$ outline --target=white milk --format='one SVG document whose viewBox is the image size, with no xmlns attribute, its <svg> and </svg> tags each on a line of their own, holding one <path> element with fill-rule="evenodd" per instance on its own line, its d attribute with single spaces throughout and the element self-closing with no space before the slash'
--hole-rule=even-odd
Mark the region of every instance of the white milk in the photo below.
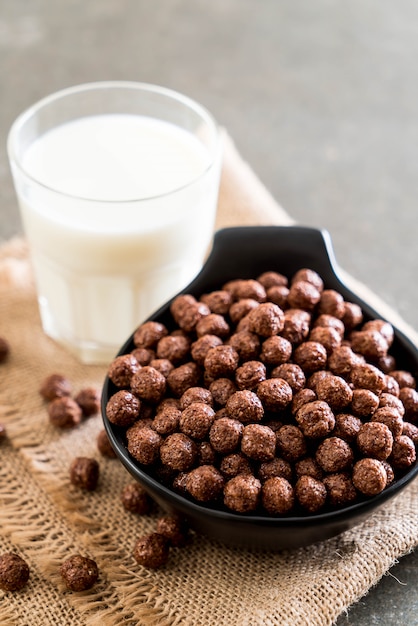
<svg viewBox="0 0 418 626">
<path fill-rule="evenodd" d="M 46 332 L 71 348 L 85 361 L 98 362 L 110 359 L 139 323 L 190 281 L 200 269 L 210 243 L 214 224 L 220 166 L 211 167 L 210 157 L 204 146 L 191 134 L 175 126 L 155 119 L 132 115 L 107 114 L 82 118 L 65 124 L 47 132 L 30 145 L 23 157 L 23 169 L 42 185 L 28 184 L 18 192 L 25 229 L 31 245 L 43 325 Z"/>
</svg>

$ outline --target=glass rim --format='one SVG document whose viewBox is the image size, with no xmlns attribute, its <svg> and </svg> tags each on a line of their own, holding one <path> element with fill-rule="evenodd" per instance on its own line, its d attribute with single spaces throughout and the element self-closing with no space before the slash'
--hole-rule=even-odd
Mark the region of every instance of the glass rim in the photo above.
<svg viewBox="0 0 418 626">
<path fill-rule="evenodd" d="M 217 162 L 221 152 L 221 129 L 214 117 L 208 109 L 192 98 L 182 93 L 170 88 L 146 82 L 109 80 L 83 83 L 62 89 L 40 99 L 20 113 L 11 125 L 7 139 L 7 150 L 10 163 L 14 165 L 21 174 L 34 183 L 45 190 L 64 197 L 89 203 L 97 203 L 125 205 L 150 201 L 180 192 L 196 183 L 208 173 Z M 40 110 L 56 101 L 61 100 L 77 93 L 113 89 L 121 89 L 154 93 L 180 103 L 193 110 L 212 128 L 215 141 L 214 147 L 210 152 L 210 159 L 208 165 L 196 176 L 187 182 L 163 193 L 140 197 L 135 197 L 128 199 L 114 200 L 100 199 L 73 194 L 63 191 L 40 181 L 26 170 L 16 154 L 16 146 L 19 133 L 26 122 Z"/>
</svg>

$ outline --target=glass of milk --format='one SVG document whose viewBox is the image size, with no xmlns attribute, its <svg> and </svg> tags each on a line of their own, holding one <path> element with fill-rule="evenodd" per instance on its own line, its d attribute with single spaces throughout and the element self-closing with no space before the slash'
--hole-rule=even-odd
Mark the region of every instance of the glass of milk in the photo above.
<svg viewBox="0 0 418 626">
<path fill-rule="evenodd" d="M 201 268 L 211 244 L 216 213 L 221 165 L 221 143 L 219 129 L 210 112 L 190 98 L 166 88 L 140 83 L 116 81 L 86 84 L 61 91 L 42 100 L 20 115 L 11 127 L 8 140 L 9 158 L 24 229 L 29 244 L 36 282 L 41 319 L 44 331 L 86 363 L 107 363 L 113 358 L 122 344 L 142 321 L 194 278 Z"/>
</svg>

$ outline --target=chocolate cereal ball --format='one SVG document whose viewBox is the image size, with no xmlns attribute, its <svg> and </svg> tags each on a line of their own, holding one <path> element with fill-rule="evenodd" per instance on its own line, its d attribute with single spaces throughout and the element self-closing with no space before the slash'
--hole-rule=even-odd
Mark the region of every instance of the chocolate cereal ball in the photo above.
<svg viewBox="0 0 418 626">
<path fill-rule="evenodd" d="M 188 472 L 186 483 L 186 488 L 188 493 L 196 500 L 200 502 L 207 502 L 216 500 L 222 492 L 225 480 L 222 474 L 213 465 L 202 465 Z"/>
<path fill-rule="evenodd" d="M 269 302 L 263 302 L 256 308 L 251 311 L 248 315 L 249 322 L 251 331 L 262 337 L 269 337 L 277 334 L 283 329 L 284 323 L 284 315 L 282 309 L 276 304 Z"/>
<path fill-rule="evenodd" d="M 370 390 L 368 389 L 354 389 L 352 394 L 351 409 L 354 414 L 360 417 L 368 417 L 372 415 L 379 406 L 379 396 Z"/>
<path fill-rule="evenodd" d="M 348 406 L 352 400 L 353 394 L 352 390 L 347 382 L 341 377 L 333 375 L 330 375 L 318 381 L 315 389 L 318 399 L 328 403 L 332 410 L 339 411 Z"/>
<path fill-rule="evenodd" d="M 294 363 L 284 363 L 277 366 L 271 371 L 271 378 L 280 378 L 286 381 L 290 386 L 294 394 L 304 388 L 306 382 L 306 378 L 304 373 L 300 366 Z"/>
<path fill-rule="evenodd" d="M 276 476 L 266 480 L 262 487 L 262 505 L 267 512 L 271 514 L 285 514 L 291 511 L 294 505 L 295 498 L 293 488 L 289 481 L 282 477 Z"/>
<path fill-rule="evenodd" d="M 17 554 L 9 552 L 10 553 L 4 553 L 0 555 L 0 589 L 6 591 L 17 591 L 23 588 L 28 582 L 30 574 L 30 570 L 28 565 L 24 559 Z"/>
<path fill-rule="evenodd" d="M 346 330 L 351 330 L 358 326 L 362 323 L 363 319 L 363 313 L 361 308 L 357 303 L 344 302 L 344 310 L 342 320 L 345 326 Z"/>
<path fill-rule="evenodd" d="M 72 391 L 72 387 L 71 383 L 68 378 L 60 374 L 52 374 L 45 378 L 42 383 L 39 390 L 40 394 L 44 400 L 49 401 L 59 398 L 63 397 L 70 396 Z"/>
<path fill-rule="evenodd" d="M 129 428 L 126 433 L 127 443 L 127 448 L 130 455 L 140 463 L 144 465 L 153 465 L 159 458 L 160 447 L 162 443 L 162 437 L 149 426 L 142 426 L 140 421 Z"/>
<path fill-rule="evenodd" d="M 130 353 L 137 361 L 140 366 L 150 365 L 151 360 L 156 359 L 156 355 L 155 350 L 149 348 L 136 348 Z"/>
<path fill-rule="evenodd" d="M 171 469 L 183 472 L 189 470 L 194 464 L 196 460 L 198 451 L 195 442 L 189 437 L 183 433 L 174 433 L 167 437 L 160 447 L 160 456 L 162 463 Z"/>
<path fill-rule="evenodd" d="M 72 462 L 70 466 L 70 482 L 77 488 L 87 491 L 94 491 L 96 488 L 98 483 L 100 470 L 98 462 L 94 458 L 84 457 L 76 457 Z"/>
<path fill-rule="evenodd" d="M 292 466 L 289 462 L 284 459 L 280 457 L 276 457 L 269 461 L 263 462 L 259 465 L 257 475 L 261 482 L 263 483 L 270 478 L 278 476 L 284 478 L 291 483 L 293 473 Z"/>
<path fill-rule="evenodd" d="M 404 421 L 403 426 L 402 434 L 407 436 L 412 440 L 415 445 L 418 445 L 418 426 L 409 422 L 405 422 Z"/>
<path fill-rule="evenodd" d="M 179 422 L 180 430 L 186 435 L 194 439 L 200 440 L 205 438 L 215 418 L 215 410 L 207 404 L 203 402 L 193 402 L 182 411 Z"/>
<path fill-rule="evenodd" d="M 266 290 L 267 300 L 277 304 L 280 308 L 284 309 L 287 305 L 287 300 L 289 292 L 289 288 L 284 285 L 273 285 Z"/>
<path fill-rule="evenodd" d="M 300 428 L 292 424 L 284 424 L 276 433 L 276 441 L 278 450 L 285 459 L 292 462 L 296 461 L 306 454 L 307 450 L 307 445 L 305 437 Z"/>
<path fill-rule="evenodd" d="M 107 373 L 110 380 L 119 388 L 128 388 L 133 376 L 141 367 L 137 360 L 133 354 L 125 354 L 117 357 L 111 362 Z"/>
<path fill-rule="evenodd" d="M 308 311 L 312 311 L 321 298 L 320 292 L 314 284 L 304 280 L 298 280 L 292 283 L 290 287 L 287 299 L 289 307 L 303 309 Z"/>
<path fill-rule="evenodd" d="M 324 287 L 323 281 L 320 275 L 315 271 L 309 268 L 300 268 L 292 277 L 292 284 L 300 281 L 304 281 L 309 283 L 313 285 L 317 288 L 319 292 L 322 292 Z"/>
<path fill-rule="evenodd" d="M 178 430 L 181 414 L 181 410 L 173 406 L 166 405 L 158 411 L 152 423 L 152 428 L 159 434 L 165 436 L 173 433 Z"/>
<path fill-rule="evenodd" d="M 229 325 L 223 316 L 215 313 L 210 313 L 205 316 L 196 324 L 196 328 L 195 330 L 198 337 L 204 336 L 205 334 L 220 336 L 218 337 L 224 338 L 228 336 L 230 331 Z"/>
<path fill-rule="evenodd" d="M 190 342 L 189 338 L 183 335 L 169 335 L 160 339 L 157 345 L 156 352 L 156 357 L 160 359 L 168 359 L 174 366 L 185 361 L 189 354 L 190 346 Z"/>
<path fill-rule="evenodd" d="M 367 363 L 355 366 L 351 371 L 350 379 L 355 388 L 368 389 L 377 395 L 379 395 L 383 390 L 385 386 L 385 375 L 378 368 L 371 364 Z"/>
<path fill-rule="evenodd" d="M 269 270 L 264 272 L 257 277 L 257 281 L 262 284 L 265 289 L 267 289 L 273 286 L 283 285 L 286 286 L 288 285 L 288 281 L 287 277 L 282 274 L 278 272 Z"/>
<path fill-rule="evenodd" d="M 218 460 L 218 456 L 216 452 L 213 448 L 209 441 L 197 441 L 198 453 L 197 457 L 199 465 L 215 465 Z"/>
<path fill-rule="evenodd" d="M 293 395 L 292 390 L 288 382 L 280 378 L 272 378 L 261 382 L 257 388 L 257 394 L 266 410 L 277 412 L 283 410 L 291 403 Z"/>
<path fill-rule="evenodd" d="M 244 428 L 243 424 L 236 419 L 232 419 L 228 417 L 222 417 L 215 420 L 210 428 L 209 435 L 209 441 L 216 452 L 223 454 L 229 454 L 235 451 L 238 447 L 240 443 Z"/>
<path fill-rule="evenodd" d="M 247 361 L 235 370 L 235 381 L 238 389 L 242 390 L 246 389 L 251 390 L 255 390 L 260 382 L 264 381 L 266 378 L 266 368 L 264 364 L 259 361 Z"/>
<path fill-rule="evenodd" d="M 354 487 L 363 494 L 367 496 L 373 496 L 382 492 L 386 486 L 387 482 L 387 475 L 383 464 L 378 460 L 374 458 L 370 458 L 366 457 L 359 460 L 354 466 L 352 475 L 352 479 Z"/>
<path fill-rule="evenodd" d="M 394 469 L 405 470 L 412 466 L 416 460 L 416 452 L 414 443 L 407 435 L 401 435 L 394 438 L 391 456 L 389 460 Z"/>
<path fill-rule="evenodd" d="M 376 330 L 364 330 L 360 331 L 355 331 L 351 333 L 350 338 L 353 351 L 364 356 L 367 359 L 375 361 L 381 357 L 385 356 L 388 350 L 388 343 L 382 334 Z"/>
<path fill-rule="evenodd" d="M 89 387 L 81 390 L 78 393 L 74 398 L 76 402 L 81 408 L 83 417 L 89 417 L 96 414 L 100 412 L 100 394 L 97 388 L 93 387 Z"/>
<path fill-rule="evenodd" d="M 315 513 L 323 507 L 326 501 L 327 495 L 326 487 L 323 482 L 311 476 L 303 475 L 297 480 L 295 487 L 295 492 L 296 498 L 302 507 L 310 513 Z"/>
<path fill-rule="evenodd" d="M 9 343 L 4 337 L 0 337 L 0 363 L 2 363 L 6 361 L 9 355 L 10 351 L 10 347 Z"/>
<path fill-rule="evenodd" d="M 140 537 L 135 544 L 133 552 L 133 557 L 138 564 L 150 569 L 158 569 L 162 567 L 167 563 L 169 555 L 169 543 L 166 537 L 159 533 L 155 532 Z"/>
<path fill-rule="evenodd" d="M 149 365 L 160 372 L 165 378 L 167 378 L 170 372 L 174 369 L 174 364 L 173 366 L 172 362 L 167 359 L 159 359 L 155 358 L 155 359 L 150 360 Z"/>
<path fill-rule="evenodd" d="M 345 332 L 345 327 L 344 322 L 340 319 L 328 314 L 320 314 L 315 320 L 313 324 L 313 328 L 315 329 L 319 327 L 324 328 L 331 328 L 335 330 L 338 334 L 341 340 L 344 336 Z"/>
<path fill-rule="evenodd" d="M 335 328 L 331 327 L 325 327 L 317 326 L 312 329 L 309 335 L 309 340 L 314 341 L 320 343 L 324 346 L 329 356 L 333 351 L 341 345 L 341 335 Z"/>
<path fill-rule="evenodd" d="M 321 296 L 318 305 L 318 313 L 331 315 L 338 318 L 338 319 L 342 319 L 345 311 L 344 301 L 343 297 L 340 293 L 335 290 L 329 289 L 324 289 L 321 294 Z"/>
<path fill-rule="evenodd" d="M 360 418 L 349 413 L 342 413 L 335 415 L 335 427 L 333 431 L 333 435 L 348 442 L 351 442 L 355 440 L 362 424 L 362 422 Z"/>
<path fill-rule="evenodd" d="M 305 373 L 312 373 L 322 369 L 325 367 L 327 360 L 327 352 L 324 346 L 320 343 L 313 341 L 306 341 L 297 346 L 293 354 L 294 362 L 300 366 Z"/>
<path fill-rule="evenodd" d="M 60 574 L 67 588 L 73 591 L 84 591 L 93 587 L 97 580 L 99 575 L 99 571 L 96 563 L 93 559 L 77 554 L 70 557 L 63 562 L 60 568 Z"/>
<path fill-rule="evenodd" d="M 306 387 L 296 393 L 293 397 L 291 407 L 292 414 L 296 414 L 297 412 L 304 404 L 317 400 L 317 397 L 315 391 Z"/>
<path fill-rule="evenodd" d="M 404 407 L 404 412 L 405 418 L 415 424 L 418 420 L 418 392 L 414 388 L 410 387 L 402 387 L 399 392 L 399 397 Z"/>
<path fill-rule="evenodd" d="M 220 337 L 213 335 L 204 335 L 191 344 L 191 355 L 193 360 L 199 365 L 203 366 L 207 353 L 211 348 L 222 345 L 223 341 Z"/>
<path fill-rule="evenodd" d="M 210 309 L 204 302 L 197 302 L 193 295 L 187 294 L 183 294 L 176 297 L 169 306 L 174 319 L 179 327 L 186 332 L 190 332 L 194 330 L 198 322 L 205 316 L 210 314 Z"/>
<path fill-rule="evenodd" d="M 224 407 L 227 403 L 229 399 L 237 390 L 236 385 L 234 381 L 228 378 L 219 378 L 210 383 L 209 390 L 212 396 L 214 403 L 219 406 Z"/>
<path fill-rule="evenodd" d="M 329 503 L 333 506 L 336 507 L 347 505 L 354 502 L 357 497 L 357 493 L 350 476 L 348 472 L 331 473 L 324 477 L 323 481 L 327 490 Z"/>
<path fill-rule="evenodd" d="M 208 375 L 214 378 L 227 377 L 232 376 L 237 368 L 239 363 L 239 353 L 231 346 L 225 345 L 221 345 L 210 349 L 207 354 L 204 361 L 204 368 Z"/>
<path fill-rule="evenodd" d="M 271 460 L 275 457 L 276 441 L 276 436 L 273 430 L 266 426 L 258 424 L 248 424 L 243 430 L 241 442 L 241 451 L 250 459 L 262 462 Z"/>
<path fill-rule="evenodd" d="M 231 335 L 228 341 L 228 345 L 232 346 L 238 353 L 241 361 L 250 361 L 258 358 L 260 350 L 260 339 L 255 333 L 242 330 Z"/>
<path fill-rule="evenodd" d="M 280 334 L 283 337 L 289 341 L 292 345 L 297 345 L 304 341 L 309 334 L 310 328 L 311 316 L 307 311 L 296 308 L 284 310 L 284 326 Z"/>
<path fill-rule="evenodd" d="M 209 389 L 207 389 L 204 387 L 190 387 L 184 392 L 179 401 L 179 405 L 181 410 L 183 410 L 191 404 L 195 402 L 202 402 L 212 407 L 213 405 L 213 399 L 212 394 Z"/>
<path fill-rule="evenodd" d="M 379 422 L 385 424 L 389 429 L 394 437 L 401 435 L 403 430 L 404 422 L 401 416 L 396 408 L 387 406 L 388 407 L 381 407 L 375 410 L 371 418 L 372 422 Z"/>
<path fill-rule="evenodd" d="M 51 401 L 47 410 L 50 422 L 55 426 L 61 428 L 71 428 L 78 425 L 82 419 L 82 412 L 81 408 L 77 403 L 77 402 L 68 396 L 64 396 L 62 397 L 58 397 Z"/>
<path fill-rule="evenodd" d="M 166 389 L 166 378 L 156 369 L 150 366 L 146 366 L 140 368 L 134 375 L 131 380 L 131 391 L 142 400 L 152 404 L 158 404 L 164 396 Z"/>
<path fill-rule="evenodd" d="M 256 300 L 251 298 L 243 298 L 233 303 L 230 308 L 229 312 L 229 316 L 233 324 L 238 324 L 241 320 L 246 319 L 248 314 L 254 309 L 258 307 L 260 303 Z"/>
<path fill-rule="evenodd" d="M 139 515 L 144 515 L 150 512 L 152 505 L 152 501 L 150 497 L 143 487 L 138 482 L 131 482 L 124 486 L 121 493 L 121 502 L 124 509 L 132 513 Z"/>
<path fill-rule="evenodd" d="M 304 475 L 312 476 L 318 480 L 322 480 L 324 473 L 321 467 L 318 463 L 315 458 L 311 457 L 306 457 L 301 459 L 295 463 L 295 470 L 297 478 L 298 478 Z"/>
<path fill-rule="evenodd" d="M 226 455 L 221 460 L 219 468 L 222 474 L 228 479 L 241 474 L 253 474 L 253 470 L 249 460 L 246 456 L 239 452 Z"/>
<path fill-rule="evenodd" d="M 111 396 L 106 405 L 106 418 L 113 424 L 124 427 L 129 427 L 138 419 L 141 406 L 141 401 L 128 390 L 120 390 Z"/>
<path fill-rule="evenodd" d="M 156 527 L 156 532 L 166 538 L 170 546 L 181 547 L 187 543 L 188 535 L 185 523 L 179 517 L 172 515 L 167 515 L 159 518 Z"/>
<path fill-rule="evenodd" d="M 276 366 L 285 363 L 290 359 L 292 352 L 292 344 L 286 338 L 276 335 L 274 335 L 264 340 L 261 347 L 260 360 L 268 366 Z"/>
<path fill-rule="evenodd" d="M 390 455 L 392 451 L 393 441 L 393 436 L 387 425 L 379 422 L 367 422 L 361 425 L 356 441 L 358 448 L 364 456 L 375 458 L 379 460 L 386 460 Z"/>
<path fill-rule="evenodd" d="M 414 389 L 416 388 L 416 383 L 415 379 L 411 373 L 405 370 L 391 370 L 390 374 L 398 383 L 400 389 L 407 387 Z"/>
<path fill-rule="evenodd" d="M 361 356 L 354 353 L 350 346 L 346 345 L 342 345 L 334 349 L 328 360 L 328 366 L 330 371 L 334 374 L 343 377 L 344 379 L 348 379 L 353 368 L 358 365 L 364 363 L 364 358 Z"/>
<path fill-rule="evenodd" d="M 148 321 L 141 325 L 135 332 L 133 338 L 134 345 L 138 348 L 154 348 L 162 337 L 168 334 L 167 328 L 161 323 L 154 321 Z"/>
<path fill-rule="evenodd" d="M 257 509 L 259 503 L 261 492 L 261 483 L 258 479 L 251 475 L 247 475 L 241 474 L 229 480 L 224 487 L 224 503 L 227 508 L 240 513 L 246 513 L 254 511 Z"/>
<path fill-rule="evenodd" d="M 306 437 L 315 439 L 325 437 L 331 433 L 335 425 L 335 417 L 329 405 L 323 401 L 317 400 L 306 404 L 301 407 L 296 414 L 295 419 L 303 433 Z"/>
<path fill-rule="evenodd" d="M 211 312 L 221 315 L 225 315 L 227 314 L 232 303 L 232 296 L 228 291 L 224 290 L 216 290 L 207 294 L 203 294 L 200 299 L 204 303 L 208 306 Z"/>
<path fill-rule="evenodd" d="M 101 429 L 98 434 L 96 441 L 98 450 L 103 457 L 110 458 L 116 458 L 116 454 L 110 442 L 105 429 Z"/>
<path fill-rule="evenodd" d="M 265 289 L 261 283 L 253 279 L 236 279 L 230 281 L 223 286 L 223 288 L 230 292 L 234 300 L 239 300 L 245 298 L 251 298 L 259 302 L 264 302 L 266 298 L 266 294 Z"/>
<path fill-rule="evenodd" d="M 257 394 L 248 390 L 241 390 L 232 394 L 226 403 L 226 409 L 229 416 L 230 417 L 246 424 L 254 422 L 260 422 L 264 416 L 264 408 Z"/>
<path fill-rule="evenodd" d="M 173 369 L 167 376 L 167 383 L 168 387 L 175 397 L 180 398 L 188 388 L 198 386 L 200 377 L 200 371 L 195 362 L 188 362 Z"/>
<path fill-rule="evenodd" d="M 354 457 L 353 452 L 349 444 L 344 440 L 334 436 L 325 438 L 318 447 L 315 456 L 316 461 L 325 472 L 332 473 L 339 472 L 348 469 L 352 464 Z"/>
<path fill-rule="evenodd" d="M 366 322 L 361 329 L 364 331 L 377 331 L 383 336 L 387 343 L 389 347 L 392 345 L 394 338 L 394 330 L 392 325 L 388 322 L 384 320 L 380 319 L 375 319 Z"/>
</svg>

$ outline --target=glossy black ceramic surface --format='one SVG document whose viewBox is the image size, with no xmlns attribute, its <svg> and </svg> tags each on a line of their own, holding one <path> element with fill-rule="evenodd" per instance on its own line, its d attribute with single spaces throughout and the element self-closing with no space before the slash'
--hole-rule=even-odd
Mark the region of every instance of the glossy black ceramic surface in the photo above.
<svg viewBox="0 0 418 626">
<path fill-rule="evenodd" d="M 186 519 L 193 529 L 230 545 L 241 545 L 274 550 L 289 549 L 304 546 L 333 537 L 361 522 L 405 488 L 418 475 L 418 463 L 379 495 L 338 510 L 328 510 L 320 514 L 282 517 L 236 514 L 220 507 L 203 506 L 176 493 L 160 483 L 145 469 L 129 456 L 125 445 L 124 430 L 113 425 L 106 419 L 105 408 L 108 398 L 118 390 L 106 377 L 102 397 L 102 410 L 105 427 L 112 445 L 124 466 L 165 510 L 179 514 Z M 323 278 L 326 288 L 338 290 L 347 301 L 355 302 L 362 307 L 365 318 L 382 318 L 381 314 L 349 289 L 340 277 L 330 238 L 326 231 L 302 227 L 241 227 L 224 229 L 216 233 L 211 254 L 201 272 L 192 283 L 182 291 L 196 296 L 221 287 L 226 281 L 237 278 L 255 278 L 264 271 L 275 270 L 290 277 L 299 269 L 307 267 L 316 270 Z M 418 370 L 418 349 L 411 340 L 395 328 L 395 340 L 390 352 L 396 357 L 398 366 L 411 371 L 416 377 Z M 161 321 L 170 329 L 173 325 L 168 302 L 148 319 Z M 134 347 L 132 335 L 121 349 L 119 354 L 129 353 Z"/>
</svg>

